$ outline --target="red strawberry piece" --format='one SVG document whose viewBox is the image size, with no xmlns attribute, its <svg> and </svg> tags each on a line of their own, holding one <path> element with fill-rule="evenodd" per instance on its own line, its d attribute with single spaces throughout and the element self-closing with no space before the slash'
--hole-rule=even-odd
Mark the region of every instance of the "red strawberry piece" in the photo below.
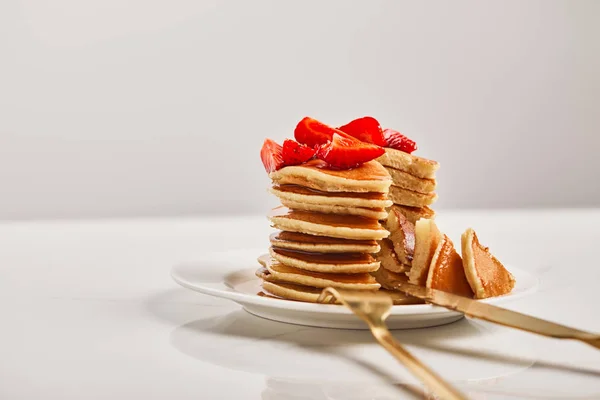
<svg viewBox="0 0 600 400">
<path fill-rule="evenodd" d="M 301 164 L 308 161 L 313 158 L 316 152 L 316 149 L 299 143 L 295 141 L 290 139 L 286 139 L 283 144 L 283 151 L 282 153 L 284 165 L 296 165 Z"/>
<path fill-rule="evenodd" d="M 284 166 L 283 153 L 283 147 L 271 139 L 265 139 L 265 140 L 261 149 L 260 154 L 262 162 L 267 173 L 270 173 L 283 167 Z"/>
<path fill-rule="evenodd" d="M 374 144 L 380 146 L 386 146 L 386 141 L 383 135 L 382 129 L 379 123 L 375 118 L 368 116 L 356 119 L 345 125 L 338 128 L 340 130 L 361 141 Z"/>
<path fill-rule="evenodd" d="M 295 139 L 300 143 L 313 147 L 324 144 L 332 140 L 333 133 L 344 134 L 340 131 L 309 117 L 304 117 L 298 124 L 295 129 L 294 134 Z"/>
<path fill-rule="evenodd" d="M 386 129 L 383 131 L 383 135 L 387 143 L 387 147 L 393 148 L 410 154 L 416 150 L 417 150 L 417 146 L 415 142 L 407 137 L 403 135 L 399 132 L 391 129 Z"/>
<path fill-rule="evenodd" d="M 318 158 L 328 163 L 331 167 L 341 169 L 347 169 L 352 168 L 381 156 L 386 151 L 381 147 L 363 142 L 348 136 L 344 136 L 334 133 L 331 141 L 318 148 L 317 153 Z"/>
</svg>

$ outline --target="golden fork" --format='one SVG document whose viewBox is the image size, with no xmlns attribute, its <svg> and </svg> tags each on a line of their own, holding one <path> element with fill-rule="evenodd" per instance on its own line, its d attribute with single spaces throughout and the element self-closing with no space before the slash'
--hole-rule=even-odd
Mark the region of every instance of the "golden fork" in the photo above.
<svg viewBox="0 0 600 400">
<path fill-rule="evenodd" d="M 393 303 L 391 297 L 384 294 L 371 292 L 367 293 L 337 289 L 328 287 L 323 290 L 318 299 L 318 303 L 332 303 L 338 301 L 367 323 L 373 335 L 378 342 L 382 346 L 403 364 L 431 390 L 443 399 L 453 400 L 466 399 L 460 392 L 417 359 L 393 338 L 384 322 L 390 313 Z"/>
</svg>

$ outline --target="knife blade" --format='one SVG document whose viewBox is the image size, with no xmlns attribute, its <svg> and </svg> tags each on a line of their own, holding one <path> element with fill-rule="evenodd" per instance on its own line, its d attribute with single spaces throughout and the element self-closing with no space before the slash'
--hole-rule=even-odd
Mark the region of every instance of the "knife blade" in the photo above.
<svg viewBox="0 0 600 400">
<path fill-rule="evenodd" d="M 600 335 L 580 330 L 542 319 L 493 305 L 477 300 L 434 289 L 418 286 L 404 282 L 396 282 L 393 286 L 397 290 L 403 293 L 420 299 L 432 304 L 463 313 L 467 316 L 549 337 L 563 339 L 570 339 L 579 340 L 600 350 Z"/>
</svg>

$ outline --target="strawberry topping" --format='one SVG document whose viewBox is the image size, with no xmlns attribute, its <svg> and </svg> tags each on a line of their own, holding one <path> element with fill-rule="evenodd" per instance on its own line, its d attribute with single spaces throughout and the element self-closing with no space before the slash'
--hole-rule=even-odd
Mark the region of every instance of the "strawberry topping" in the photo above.
<svg viewBox="0 0 600 400">
<path fill-rule="evenodd" d="M 260 154 L 262 162 L 267 173 L 270 173 L 283 167 L 284 166 L 283 153 L 283 147 L 271 139 L 265 139 L 265 140 L 261 149 Z"/>
<path fill-rule="evenodd" d="M 316 152 L 316 149 L 310 147 L 290 139 L 286 139 L 283 144 L 283 149 L 282 153 L 284 165 L 296 165 L 301 164 L 308 161 L 314 157 Z"/>
<path fill-rule="evenodd" d="M 399 132 L 391 129 L 386 129 L 383 131 L 383 135 L 387 143 L 387 147 L 393 148 L 410 154 L 416 150 L 417 150 L 417 146 L 415 142 L 407 137 L 403 135 Z"/>
<path fill-rule="evenodd" d="M 344 133 L 336 129 L 309 117 L 304 117 L 298 124 L 295 129 L 294 134 L 295 139 L 300 143 L 313 147 L 324 144 L 332 140 L 333 134 L 336 133 L 344 135 Z"/>
<path fill-rule="evenodd" d="M 372 117 L 367 116 L 356 119 L 343 126 L 339 127 L 338 129 L 363 142 L 370 143 L 380 146 L 386 146 L 386 141 L 383 135 L 382 129 L 378 121 Z"/>
<path fill-rule="evenodd" d="M 334 133 L 331 141 L 319 147 L 317 151 L 317 158 L 327 162 L 331 167 L 341 169 L 347 169 L 352 168 L 381 156 L 385 151 L 383 148 L 372 144 L 365 143 L 351 137 Z"/>
</svg>

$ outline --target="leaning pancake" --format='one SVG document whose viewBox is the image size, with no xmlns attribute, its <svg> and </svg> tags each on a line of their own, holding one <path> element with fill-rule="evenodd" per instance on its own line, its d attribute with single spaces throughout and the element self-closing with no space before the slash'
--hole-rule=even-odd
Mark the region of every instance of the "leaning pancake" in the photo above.
<svg viewBox="0 0 600 400">
<path fill-rule="evenodd" d="M 371 208 L 355 207 L 343 206 L 328 204 L 319 204 L 305 203 L 282 199 L 281 200 L 282 205 L 295 210 L 311 211 L 321 213 L 362 216 L 363 217 L 378 220 L 386 218 L 388 213 L 382 208 Z"/>
<path fill-rule="evenodd" d="M 394 168 L 386 167 L 386 169 L 392 178 L 393 180 L 393 185 L 413 191 L 426 194 L 435 191 L 436 187 L 436 183 L 435 179 L 420 178 L 404 171 L 395 169 Z"/>
<path fill-rule="evenodd" d="M 300 203 L 305 203 L 327 205 L 327 204 L 342 206 L 372 208 L 385 208 L 393 205 L 392 201 L 388 199 L 386 193 L 376 192 L 325 192 L 296 185 L 276 185 L 271 188 L 271 192 L 282 200 L 292 201 Z"/>
<path fill-rule="evenodd" d="M 302 165 L 285 167 L 271 173 L 270 177 L 275 184 L 282 185 L 289 184 L 298 185 L 326 192 L 374 192 L 387 193 L 392 181 L 388 173 L 382 165 L 375 161 L 369 161 L 353 169 L 343 170 L 330 169 L 325 162 L 318 160 L 312 160 Z"/>
<path fill-rule="evenodd" d="M 436 289 L 455 294 L 471 298 L 473 297 L 473 292 L 465 275 L 462 259 L 457 253 L 451 240 L 444 234 L 442 239 L 439 243 L 437 247 L 431 262 L 426 283 L 426 287 Z"/>
<path fill-rule="evenodd" d="M 422 207 L 414 207 L 395 204 L 387 211 L 391 213 L 391 210 L 397 210 L 405 216 L 409 222 L 410 222 L 414 225 L 420 218 L 431 219 L 435 218 L 435 211 L 430 208 L 426 206 Z"/>
<path fill-rule="evenodd" d="M 336 238 L 366 240 L 378 240 L 388 236 L 389 232 L 382 227 L 377 220 L 362 217 L 311 212 L 294 210 L 290 210 L 285 207 L 278 207 L 273 209 L 269 215 L 269 218 L 275 228 L 286 231 L 305 233 L 313 235 L 334 237 Z"/>
<path fill-rule="evenodd" d="M 437 195 L 435 192 L 426 194 L 420 193 L 406 189 L 401 188 L 397 186 L 390 186 L 388 197 L 396 204 L 414 207 L 423 207 L 428 206 L 434 203 L 437 199 Z"/>
<path fill-rule="evenodd" d="M 284 299 L 306 302 L 316 303 L 322 291 L 322 289 L 315 288 L 292 284 L 289 284 L 281 282 L 273 282 L 263 281 L 262 284 L 263 291 L 271 295 Z"/>
<path fill-rule="evenodd" d="M 415 225 L 415 249 L 411 268 L 408 274 L 410 283 L 421 286 L 425 286 L 428 275 L 430 264 L 438 245 L 442 238 L 442 235 L 433 220 L 429 219 L 419 219 Z"/>
<path fill-rule="evenodd" d="M 400 263 L 410 266 L 414 255 L 415 240 L 414 225 L 407 220 L 407 219 L 398 209 L 392 208 L 383 226 L 390 232 L 389 240 L 393 245 L 394 251 Z"/>
<path fill-rule="evenodd" d="M 371 273 L 371 274 L 382 287 L 389 290 L 394 290 L 395 284 L 407 282 L 408 278 L 404 273 L 399 273 L 395 272 L 382 268 L 380 269 Z"/>
<path fill-rule="evenodd" d="M 270 254 L 274 259 L 288 266 L 315 272 L 332 273 L 343 273 L 347 274 L 374 271 L 378 269 L 380 264 L 370 254 L 360 253 L 308 253 L 291 250 L 281 249 L 270 247 Z"/>
<path fill-rule="evenodd" d="M 393 248 L 391 241 L 387 239 L 383 239 L 380 243 L 381 250 L 374 255 L 375 259 L 380 262 L 381 270 L 382 268 L 392 272 L 404 274 L 410 270 L 410 265 L 407 265 L 400 262 Z"/>
<path fill-rule="evenodd" d="M 291 267 L 274 260 L 271 260 L 266 267 L 271 276 L 270 281 L 282 282 L 320 288 L 333 287 L 355 290 L 377 290 L 380 286 L 369 273 L 343 274 L 314 272 Z"/>
<path fill-rule="evenodd" d="M 464 270 L 469 283 L 474 292 L 476 298 L 485 298 L 503 295 L 508 293 L 514 288 L 515 280 L 511 273 L 490 253 L 488 248 L 481 245 L 473 229 L 468 228 L 463 234 L 461 239 Z"/>
<path fill-rule="evenodd" d="M 275 247 L 309 252 L 332 253 L 357 252 L 368 253 L 376 253 L 381 249 L 376 240 L 353 240 L 310 235 L 301 233 L 293 232 L 279 231 L 270 235 L 270 242 Z"/>
<path fill-rule="evenodd" d="M 414 175 L 420 178 L 433 179 L 435 178 L 435 173 L 439 167 L 439 163 L 435 161 L 416 156 L 394 149 L 386 148 L 385 153 L 376 160 L 382 164 L 382 165 L 404 171 L 412 175 Z"/>
</svg>

